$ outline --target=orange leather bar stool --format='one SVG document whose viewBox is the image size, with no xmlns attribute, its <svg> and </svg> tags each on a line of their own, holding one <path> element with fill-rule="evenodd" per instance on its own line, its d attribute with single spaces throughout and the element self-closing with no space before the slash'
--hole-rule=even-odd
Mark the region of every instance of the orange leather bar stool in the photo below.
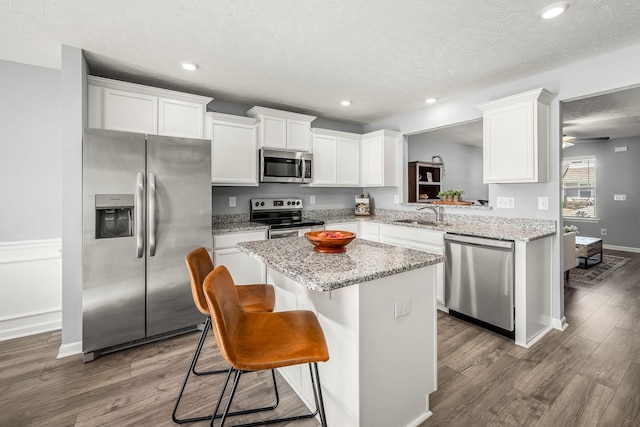
<svg viewBox="0 0 640 427">
<path fill-rule="evenodd" d="M 203 290 L 203 283 L 206 276 L 213 271 L 213 263 L 206 249 L 201 247 L 190 252 L 185 259 L 189 273 L 193 300 L 198 310 L 207 317 L 205 322 L 200 338 L 181 388 L 173 410 L 172 417 L 173 421 L 180 424 L 208 420 L 211 416 L 206 416 L 184 419 L 177 418 L 176 413 L 190 374 L 199 375 L 205 375 L 227 373 L 229 369 L 202 372 L 198 372 L 195 368 L 211 324 L 211 318 Z M 248 285 L 233 286 L 240 304 L 245 311 L 268 312 L 273 311 L 275 303 L 275 294 L 273 286 L 266 284 L 252 284 Z M 262 410 L 274 409 L 273 407 L 257 409 Z M 253 413 L 258 410 L 249 410 Z"/>
<path fill-rule="evenodd" d="M 327 361 L 329 357 L 325 337 L 317 318 L 313 312 L 304 310 L 277 312 L 250 312 L 245 310 L 240 301 L 230 274 L 224 266 L 218 266 L 204 280 L 204 290 L 211 317 L 215 338 L 221 353 L 231 366 L 230 371 L 211 419 L 211 427 L 217 417 L 231 373 L 235 372 L 233 384 L 220 420 L 220 427 L 224 426 L 234 396 L 241 375 L 248 372 L 302 364 L 309 364 L 316 409 L 313 413 L 278 419 L 273 419 L 244 425 L 262 425 L 314 417 L 319 414 L 321 425 L 327 427 L 317 363 Z"/>
</svg>

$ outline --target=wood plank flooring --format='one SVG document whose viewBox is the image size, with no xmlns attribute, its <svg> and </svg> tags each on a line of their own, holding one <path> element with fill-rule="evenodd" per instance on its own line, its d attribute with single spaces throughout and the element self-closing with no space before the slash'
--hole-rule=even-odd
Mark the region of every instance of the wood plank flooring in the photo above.
<svg viewBox="0 0 640 427">
<path fill-rule="evenodd" d="M 565 284 L 565 313 L 570 326 L 565 332 L 553 331 L 531 349 L 517 347 L 507 339 L 442 313 L 438 313 L 439 390 L 429 398 L 433 416 L 420 426 L 639 426 L 640 420 L 640 254 L 604 251 L 633 258 L 630 262 L 595 287 L 569 282 Z M 91 363 L 82 363 L 81 356 L 55 360 L 60 343 L 60 331 L 0 343 L 0 426 L 173 426 L 170 413 L 198 338 L 194 333 L 103 356 Z M 219 392 L 223 376 L 190 378 L 179 415 L 184 417 L 210 413 Z M 269 373 L 244 375 L 236 405 L 236 409 L 269 405 L 273 400 Z M 283 380 L 279 378 L 281 401 L 277 416 L 304 411 L 304 406 Z M 202 359 L 201 369 L 223 368 L 225 363 L 217 351 L 213 338 L 209 336 Z M 271 413 L 246 416 L 242 422 L 264 420 Z M 287 424 L 305 427 L 318 426 L 315 420 Z M 208 423 L 193 423 L 202 427 Z"/>
</svg>

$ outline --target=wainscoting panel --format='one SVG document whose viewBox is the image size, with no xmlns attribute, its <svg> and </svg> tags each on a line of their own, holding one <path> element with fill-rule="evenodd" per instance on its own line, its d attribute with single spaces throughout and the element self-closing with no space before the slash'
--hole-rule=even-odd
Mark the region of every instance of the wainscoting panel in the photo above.
<svg viewBox="0 0 640 427">
<path fill-rule="evenodd" d="M 0 341 L 36 334 L 61 328 L 61 239 L 9 242 L 0 242 Z"/>
</svg>

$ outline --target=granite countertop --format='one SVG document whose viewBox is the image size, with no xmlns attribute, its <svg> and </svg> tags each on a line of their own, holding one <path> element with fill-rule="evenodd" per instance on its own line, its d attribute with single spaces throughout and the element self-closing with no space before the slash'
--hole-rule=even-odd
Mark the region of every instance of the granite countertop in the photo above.
<svg viewBox="0 0 640 427">
<path fill-rule="evenodd" d="M 443 262 L 446 257 L 439 255 L 355 238 L 347 247 L 346 252 L 334 254 L 315 252 L 311 243 L 304 236 L 288 238 L 239 243 L 237 247 L 242 251 L 263 262 L 270 267 L 311 290 L 318 291 L 328 291 L 356 284 L 361 283 Z"/>
<path fill-rule="evenodd" d="M 340 215 L 329 215 L 318 217 L 329 223 L 360 221 L 366 221 L 383 224 L 424 229 L 456 234 L 460 234 L 504 240 L 525 241 L 531 241 L 556 234 L 555 221 L 539 221 L 527 219 L 515 219 L 489 216 L 479 217 L 445 214 L 444 225 L 429 225 L 394 222 L 400 219 L 434 220 L 430 215 L 416 214 L 410 211 L 395 211 L 387 210 L 383 213 L 370 216 Z"/>
<path fill-rule="evenodd" d="M 444 225 L 433 225 L 402 223 L 394 222 L 399 219 L 433 220 L 433 213 L 429 211 L 379 210 L 375 215 L 367 216 L 355 216 L 352 211 L 348 212 L 344 210 L 333 211 L 329 210 L 321 211 L 308 211 L 303 214 L 306 219 L 318 219 L 330 223 L 365 221 L 398 226 L 424 229 L 456 234 L 460 234 L 497 239 L 520 241 L 531 241 L 556 234 L 556 226 L 555 221 L 497 217 L 493 216 L 480 216 L 460 215 L 445 213 Z M 213 234 L 231 232 L 264 230 L 268 227 L 258 223 L 250 222 L 247 217 L 245 221 L 213 221 Z"/>
</svg>

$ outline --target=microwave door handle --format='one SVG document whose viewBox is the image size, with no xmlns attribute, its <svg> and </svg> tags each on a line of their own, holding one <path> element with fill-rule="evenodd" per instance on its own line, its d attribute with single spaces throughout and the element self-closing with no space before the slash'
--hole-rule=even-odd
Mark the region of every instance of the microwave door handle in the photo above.
<svg viewBox="0 0 640 427">
<path fill-rule="evenodd" d="M 145 238 L 144 236 L 143 215 L 144 193 L 144 174 L 138 171 L 137 175 L 136 190 L 135 213 L 136 216 L 135 221 L 135 226 L 137 258 L 142 258 L 144 254 L 144 242 Z"/>
<path fill-rule="evenodd" d="M 306 175 L 306 164 L 305 159 L 303 154 L 301 157 L 301 173 L 300 177 L 303 181 Z"/>
<path fill-rule="evenodd" d="M 148 205 L 148 211 L 149 233 L 149 256 L 151 257 L 155 256 L 156 248 L 156 223 L 155 219 L 156 203 L 156 181 L 154 173 L 149 173 L 149 187 L 148 198 L 149 196 Z"/>
</svg>

